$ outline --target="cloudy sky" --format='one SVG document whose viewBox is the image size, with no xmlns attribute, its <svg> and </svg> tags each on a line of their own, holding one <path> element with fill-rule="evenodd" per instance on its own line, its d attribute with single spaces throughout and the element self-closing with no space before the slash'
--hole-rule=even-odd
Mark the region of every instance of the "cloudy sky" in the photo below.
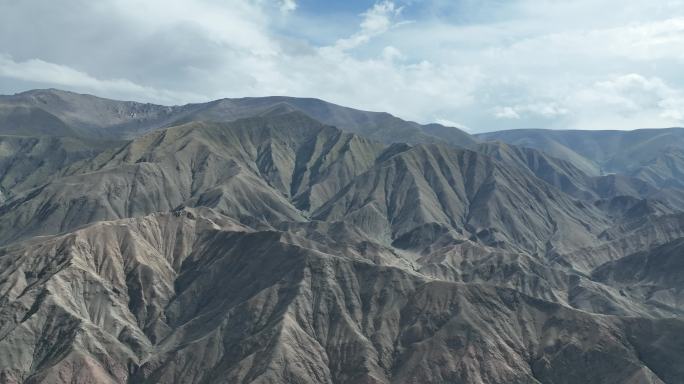
<svg viewBox="0 0 684 384">
<path fill-rule="evenodd" d="M 396 0 L 392 1 L 254 0 L 145 0 L 0 0 L 0 93 L 9 94 L 29 89 L 53 87 L 114 98 L 170 104 L 205 101 L 225 97 L 280 95 L 316 97 L 356 108 L 387 111 L 406 119 L 460 126 L 474 132 L 513 128 L 627 129 L 684 125 L 684 0 Z"/>
</svg>

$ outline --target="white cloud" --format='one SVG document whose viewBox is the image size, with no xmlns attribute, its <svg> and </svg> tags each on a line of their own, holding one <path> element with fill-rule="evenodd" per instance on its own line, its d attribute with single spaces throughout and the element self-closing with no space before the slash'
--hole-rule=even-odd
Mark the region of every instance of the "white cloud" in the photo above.
<svg viewBox="0 0 684 384">
<path fill-rule="evenodd" d="M 362 15 L 363 18 L 360 24 L 360 30 L 351 36 L 346 38 L 340 39 L 335 43 L 334 48 L 338 50 L 349 50 L 367 42 L 372 38 L 386 32 L 392 27 L 404 8 L 396 6 L 393 2 L 385 0 L 375 4 L 374 6 L 366 11 Z"/>
<path fill-rule="evenodd" d="M 21 62 L 17 62 L 7 55 L 0 54 L 0 77 L 4 77 L 54 85 L 55 86 L 66 86 L 88 92 L 119 95 L 119 97 L 138 97 L 142 95 L 162 103 L 174 103 L 192 97 L 199 97 L 192 94 L 175 92 L 142 86 L 125 79 L 98 79 L 85 73 L 66 66 L 48 62 L 38 59 L 33 59 Z"/>
<path fill-rule="evenodd" d="M 387 61 L 401 60 L 406 58 L 405 57 L 400 50 L 393 46 L 387 46 L 383 49 L 382 54 L 382 58 Z"/>
<path fill-rule="evenodd" d="M 280 11 L 285 13 L 294 11 L 297 7 L 297 4 L 295 0 L 282 0 L 281 3 L 280 7 Z"/>
<path fill-rule="evenodd" d="M 678 96 L 661 100 L 659 103 L 659 105 L 662 109 L 660 113 L 660 117 L 666 121 L 671 121 L 673 125 L 680 125 L 684 124 L 684 95 L 680 92 Z"/>
<path fill-rule="evenodd" d="M 224 0 L 220 1 L 208 0 L 189 1 L 181 0 L 148 0 L 141 2 L 134 0 L 110 0 L 104 2 L 103 7 L 107 6 L 127 22 L 131 23 L 137 31 L 145 37 L 151 37 L 160 32 L 172 34 L 174 28 L 182 27 L 191 28 L 197 31 L 201 37 L 215 43 L 217 48 L 244 49 L 254 55 L 276 54 L 279 48 L 267 32 L 269 17 L 264 7 L 259 6 L 259 2 L 248 2 L 237 0 Z M 281 8 L 296 6 L 295 2 L 291 0 L 285 0 L 281 4 Z"/>
<path fill-rule="evenodd" d="M 527 115 L 531 115 L 549 119 L 556 118 L 568 114 L 568 110 L 554 102 L 535 102 L 530 104 L 499 107 L 495 108 L 494 114 L 496 118 L 503 119 L 521 119 L 522 116 Z"/>
<path fill-rule="evenodd" d="M 497 107 L 494 112 L 495 117 L 501 119 L 520 119 L 520 115 L 519 114 L 516 110 L 516 108 L 508 106 L 504 106 L 506 107 Z"/>
<path fill-rule="evenodd" d="M 434 123 L 440 124 L 447 127 L 452 127 L 457 128 L 463 130 L 467 132 L 472 132 L 471 128 L 461 123 L 447 119 L 440 118 L 436 118 Z"/>
<path fill-rule="evenodd" d="M 684 91 L 673 88 L 657 77 L 647 77 L 634 73 L 630 74 L 617 75 L 605 80 L 596 82 L 592 86 L 580 90 L 568 98 L 567 102 L 579 118 L 587 122 L 592 119 L 608 120 L 612 119 L 618 122 L 625 128 L 635 128 L 646 126 L 674 126 L 684 123 Z"/>
<path fill-rule="evenodd" d="M 588 84 L 578 83 L 564 93 L 556 95 L 555 101 L 531 101 L 527 104 L 518 104 L 511 106 L 501 106 L 494 108 L 493 115 L 498 119 L 509 120 L 547 121 L 552 127 L 560 121 L 563 127 L 589 129 L 633 129 L 647 127 L 666 127 L 684 124 L 684 92 L 669 85 L 657 77 L 648 77 L 635 73 L 616 75 Z"/>
<path fill-rule="evenodd" d="M 522 39 L 508 46 L 495 48 L 490 54 L 495 55 L 518 57 L 524 54 L 528 57 L 537 56 L 542 52 L 547 55 L 557 55 L 561 57 L 591 57 L 595 60 L 609 57 L 649 61 L 667 58 L 684 59 L 684 51 L 671 48 L 678 46 L 684 46 L 684 17 L 675 17 L 662 20 L 605 28 L 571 30 L 562 32 L 538 35 Z"/>
<path fill-rule="evenodd" d="M 0 93 L 52 85 L 112 97 L 170 103 L 203 101 L 216 98 L 280 94 L 317 97 L 352 107 L 385 111 L 420 122 L 457 121 L 478 130 L 536 126 L 556 128 L 618 128 L 682 124 L 683 113 L 684 1 L 678 0 L 657 1 L 577 0 L 570 2 L 539 0 L 452 2 L 439 0 L 400 2 L 384 0 L 350 13 L 312 14 L 310 3 L 293 0 L 148 0 L 59 1 L 26 0 L 0 3 L 0 87 Z"/>
</svg>

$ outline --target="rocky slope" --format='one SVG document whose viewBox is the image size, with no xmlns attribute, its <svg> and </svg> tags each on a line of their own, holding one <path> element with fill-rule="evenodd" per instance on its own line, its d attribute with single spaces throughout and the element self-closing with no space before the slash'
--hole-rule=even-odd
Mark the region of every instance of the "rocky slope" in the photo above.
<svg viewBox="0 0 684 384">
<path fill-rule="evenodd" d="M 254 231 L 208 209 L 186 209 L 169 213 L 95 224 L 65 235 L 10 246 L 3 250 L 2 310 L 0 314 L 0 374 L 4 382 L 168 382 L 172 383 L 229 382 L 370 383 L 409 382 L 520 383 L 539 382 L 654 383 L 677 382 L 681 376 L 684 321 L 596 315 L 522 294 L 518 290 L 485 283 L 436 280 L 417 272 L 358 257 L 304 246 L 280 231 Z"/>
<path fill-rule="evenodd" d="M 121 142 L 96 142 L 67 137 L 53 137 L 41 136 L 37 137 L 21 136 L 0 136 L 0 196 L 0 202 L 20 193 L 39 186 L 56 177 L 67 167 L 79 161 L 89 159 L 104 150 L 112 146 L 121 145 Z"/>
<path fill-rule="evenodd" d="M 49 111 L 77 134 L 1 137 L 0 142 L 0 185 L 5 196 L 0 202 L 0 383 L 10 383 L 669 383 L 684 382 L 684 306 L 681 256 L 684 236 L 684 195 L 675 185 L 667 186 L 636 175 L 592 175 L 575 162 L 533 149 L 500 143 L 451 145 L 429 128 L 310 100 L 283 98 L 221 100 L 208 107 L 180 106 L 187 120 L 174 120 L 155 106 L 136 112 L 139 122 L 133 124 L 125 102 L 118 113 L 106 99 L 91 100 L 87 113 L 63 107 Z M 80 133 L 114 131 L 136 136 L 123 143 L 89 139 L 100 146 L 86 147 Z M 415 138 L 405 143 L 383 143 L 349 131 L 376 136 L 394 129 Z M 83 95 L 68 95 L 58 101 L 78 106 Z M 21 95 L 42 102 L 44 91 Z"/>
</svg>

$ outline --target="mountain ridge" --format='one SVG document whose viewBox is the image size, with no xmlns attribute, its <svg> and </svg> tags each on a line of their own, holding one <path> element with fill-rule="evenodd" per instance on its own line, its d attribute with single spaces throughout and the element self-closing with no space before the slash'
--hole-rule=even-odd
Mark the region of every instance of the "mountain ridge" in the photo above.
<svg viewBox="0 0 684 384">
<path fill-rule="evenodd" d="M 374 115 L 317 101 L 258 99 L 221 99 L 206 107 L 183 107 L 184 122 L 172 111 L 91 99 L 89 111 L 60 109 L 77 133 L 88 131 L 87 120 L 132 136 L 122 140 L 70 137 L 0 135 L 0 327 L 0 383 L 294 383 L 395 384 L 414 383 L 597 383 L 666 384 L 684 381 L 684 307 L 681 252 L 684 247 L 684 192 L 673 183 L 678 179 L 674 156 L 643 169 L 643 174 L 592 174 L 582 169 L 593 161 L 583 156 L 585 164 L 533 148 L 466 137 L 434 135 L 435 127 L 415 125 L 386 114 Z M 0 118 L 0 133 L 20 130 Z M 671 186 L 658 177 L 672 177 Z"/>
<path fill-rule="evenodd" d="M 94 138 L 129 139 L 148 131 L 192 121 L 227 121 L 272 112 L 274 107 L 281 106 L 297 109 L 324 123 L 337 126 L 346 131 L 357 133 L 379 141 L 410 142 L 429 142 L 444 141 L 463 146 L 472 146 L 476 142 L 471 136 L 455 127 L 447 127 L 437 124 L 422 125 L 417 123 L 403 120 L 384 112 L 361 111 L 312 98 L 299 98 L 283 96 L 251 97 L 232 99 L 220 99 L 204 103 L 187 104 L 180 106 L 164 106 L 146 103 L 110 100 L 90 95 L 52 89 L 27 91 L 22 93 L 0 97 L 0 106 L 22 106 L 27 105 L 47 112 L 72 129 L 82 138 Z M 6 125 L 0 119 L 0 127 Z"/>
</svg>

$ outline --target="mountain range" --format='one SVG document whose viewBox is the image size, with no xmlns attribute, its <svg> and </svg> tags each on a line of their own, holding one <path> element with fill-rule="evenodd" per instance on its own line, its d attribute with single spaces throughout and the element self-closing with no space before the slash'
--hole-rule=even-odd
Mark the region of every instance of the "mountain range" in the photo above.
<svg viewBox="0 0 684 384">
<path fill-rule="evenodd" d="M 511 130 L 481 134 L 477 137 L 487 141 L 499 141 L 540 150 L 558 158 L 572 162 L 586 173 L 592 175 L 598 175 L 614 173 L 622 174 L 639 178 L 659 187 L 682 187 L 682 167 L 684 156 L 684 128 L 669 128 L 665 129 L 643 129 L 631 131 L 588 131 L 538 130 Z"/>
<path fill-rule="evenodd" d="M 37 90 L 0 97 L 0 383 L 679 383 L 684 382 L 684 243 L 684 130 L 679 128 L 630 131 L 577 131 L 517 130 L 471 135 L 455 127 L 409 122 L 385 113 L 355 110 L 316 99 L 284 97 L 225 99 L 199 104 L 168 106 L 117 101 L 58 90 Z"/>
</svg>

